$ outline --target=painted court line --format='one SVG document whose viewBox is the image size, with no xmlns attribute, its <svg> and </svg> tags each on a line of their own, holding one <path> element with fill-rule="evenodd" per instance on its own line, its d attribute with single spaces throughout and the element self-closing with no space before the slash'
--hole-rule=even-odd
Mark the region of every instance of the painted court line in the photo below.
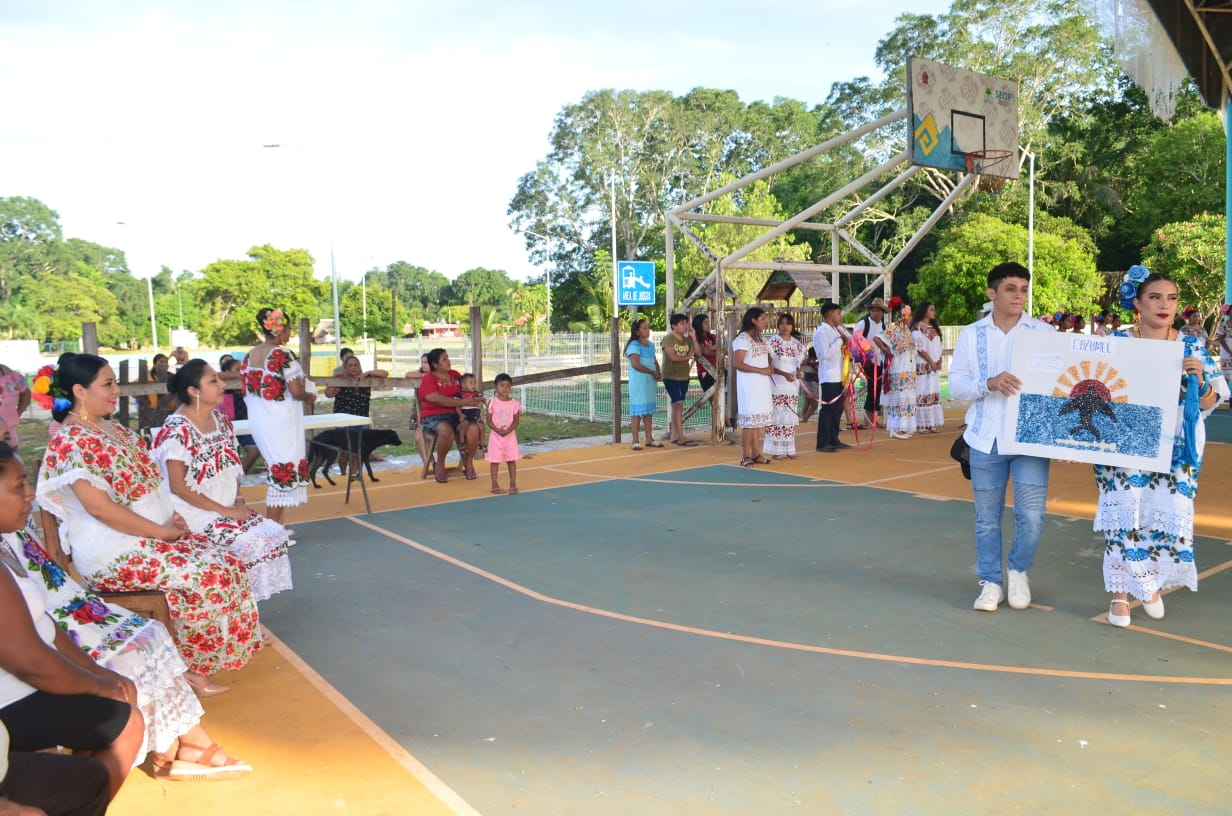
<svg viewBox="0 0 1232 816">
<path fill-rule="evenodd" d="M 554 467 L 553 472 L 606 482 L 625 481 L 658 484 L 712 487 L 733 487 L 747 489 L 763 487 L 768 488 L 846 488 L 854 486 L 846 483 L 820 482 L 813 477 L 797 474 L 786 474 L 810 481 L 802 483 L 782 483 L 750 484 L 746 482 L 730 482 L 671 479 L 648 475 L 644 476 L 601 476 Z M 737 464 L 729 467 L 739 467 Z"/>
<path fill-rule="evenodd" d="M 448 808 L 459 816 L 481 816 L 479 811 L 471 806 L 458 794 L 386 733 L 267 628 L 263 626 L 263 635 L 281 656 L 333 704 Z"/>
<path fill-rule="evenodd" d="M 1232 677 L 1183 677 L 1079 671 L 975 663 L 903 656 L 818 646 L 710 630 L 619 613 L 548 596 L 471 564 L 356 517 L 348 517 L 350 521 L 534 600 L 562 608 L 616 620 L 671 631 L 711 638 L 795 651 L 902 664 L 1048 677 L 1157 683 L 1232 686 Z"/>
</svg>

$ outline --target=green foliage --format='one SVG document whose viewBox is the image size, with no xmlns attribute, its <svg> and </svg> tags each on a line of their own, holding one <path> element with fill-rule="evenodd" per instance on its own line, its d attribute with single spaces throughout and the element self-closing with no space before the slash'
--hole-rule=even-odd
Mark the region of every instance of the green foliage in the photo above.
<svg viewBox="0 0 1232 816">
<path fill-rule="evenodd" d="M 723 196 L 706 208 L 713 215 L 783 220 L 784 216 L 766 181 L 758 181 L 741 190 L 741 196 Z M 745 245 L 767 231 L 768 227 L 715 222 L 691 224 L 691 228 L 716 255 L 723 257 Z M 707 276 L 714 268 L 714 264 L 691 242 L 683 241 L 677 256 L 677 285 L 683 294 L 693 280 Z M 777 259 L 807 261 L 810 256 L 809 245 L 793 244 L 789 236 L 783 235 L 746 255 L 744 260 L 767 262 Z M 739 303 L 755 303 L 757 295 L 771 273 L 763 270 L 728 270 L 725 275 L 725 282 L 737 295 Z M 733 178 L 725 176 L 719 179 L 719 186 L 729 183 Z"/>
<path fill-rule="evenodd" d="M 558 322 L 586 325 L 598 320 L 599 287 L 611 288 L 596 277 L 595 250 L 609 248 L 614 220 L 617 256 L 629 260 L 662 258 L 663 212 L 717 186 L 721 177 L 738 178 L 813 145 L 835 125 L 824 109 L 808 109 L 796 100 L 781 99 L 744 105 L 733 91 L 698 88 L 679 98 L 663 91 L 594 91 L 559 112 L 551 135 L 552 151 L 521 179 L 509 207 L 512 229 L 525 235 L 532 263 L 553 263 L 553 312 Z"/>
<path fill-rule="evenodd" d="M 972 321 L 985 301 L 987 273 L 994 265 L 1011 260 L 1025 263 L 1027 252 L 1027 233 L 1025 229 L 984 214 L 977 214 L 941 229 L 938 239 L 938 248 L 920 268 L 918 281 L 908 287 L 909 302 L 932 300 L 938 307 L 938 320 L 944 324 L 964 324 Z M 1038 315 L 1059 310 L 1091 312 L 1104 286 L 1094 264 L 1094 245 L 1085 231 L 1065 219 L 1048 218 L 1036 227 L 1033 291 L 1033 312 Z"/>
<path fill-rule="evenodd" d="M 63 239 L 58 214 L 36 199 L 25 197 L 0 198 L 0 241 L 26 241 L 34 243 L 43 243 L 58 242 Z"/>
<path fill-rule="evenodd" d="M 352 285 L 345 289 L 340 297 L 340 309 L 344 338 L 354 338 L 362 335 L 384 339 L 392 336 L 392 305 L 391 292 L 373 277 L 367 284 L 367 324 L 364 323 L 364 287 L 360 285 Z"/>
<path fill-rule="evenodd" d="M 1143 254 L 1142 262 L 1153 271 L 1167 274 L 1177 282 L 1182 305 L 1195 307 L 1203 314 L 1204 320 L 1215 315 L 1224 301 L 1227 223 L 1225 216 L 1205 213 L 1184 221 L 1170 223 L 1155 229 Z"/>
<path fill-rule="evenodd" d="M 459 275 L 448 287 L 447 300 L 454 303 L 468 305 L 476 305 L 488 307 L 506 307 L 510 304 L 513 287 L 513 282 L 503 270 L 492 270 L 480 267 L 468 270 Z"/>
<path fill-rule="evenodd" d="M 1041 203 L 1055 215 L 1068 216 L 1091 232 L 1099 248 L 1098 263 L 1101 269 L 1124 269 L 1137 262 L 1152 229 L 1165 222 L 1185 219 L 1204 210 L 1223 211 L 1224 136 L 1216 117 L 1204 109 L 1194 86 L 1188 82 L 1178 101 L 1176 121 L 1170 125 L 1151 115 L 1146 94 L 1123 76 L 1112 95 L 1101 91 L 1053 122 L 1041 147 L 1038 191 Z"/>
<path fill-rule="evenodd" d="M 43 341 L 79 339 L 82 335 L 82 324 L 88 322 L 98 323 L 100 340 L 105 335 L 113 335 L 122 329 L 114 318 L 117 308 L 116 298 L 90 274 L 79 271 L 50 270 L 22 279 L 13 299 L 42 316 Z"/>
<path fill-rule="evenodd" d="M 329 295 L 330 285 L 313 278 L 313 261 L 308 252 L 302 249 L 280 250 L 268 245 L 250 248 L 248 260 L 219 260 L 206 267 L 197 292 L 203 320 L 197 331 L 205 342 L 218 345 L 248 344 L 257 338 L 256 311 L 266 306 L 282 309 L 293 321 L 306 316 L 314 324 L 319 315 L 319 303 Z"/>
</svg>

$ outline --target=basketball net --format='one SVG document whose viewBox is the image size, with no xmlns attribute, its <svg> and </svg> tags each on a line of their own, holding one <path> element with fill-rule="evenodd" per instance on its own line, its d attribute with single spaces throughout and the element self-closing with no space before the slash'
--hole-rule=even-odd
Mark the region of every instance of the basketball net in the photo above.
<svg viewBox="0 0 1232 816">
<path fill-rule="evenodd" d="M 1087 0 L 1092 18 L 1103 33 L 1114 40 L 1114 53 L 1123 70 L 1146 92 L 1152 113 L 1164 121 L 1170 121 L 1175 114 L 1178 94 L 1188 76 L 1188 72 L 1173 43 L 1146 0 Z"/>
</svg>

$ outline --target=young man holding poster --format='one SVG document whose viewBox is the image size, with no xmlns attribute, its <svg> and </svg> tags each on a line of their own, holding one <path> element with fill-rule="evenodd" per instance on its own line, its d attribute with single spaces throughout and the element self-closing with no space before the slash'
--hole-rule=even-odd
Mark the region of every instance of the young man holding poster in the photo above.
<svg viewBox="0 0 1232 816">
<path fill-rule="evenodd" d="M 1015 529 L 1008 560 L 1008 597 L 1011 608 L 1026 609 L 1032 602 L 1027 572 L 1032 566 L 1043 524 L 1050 460 L 1032 456 L 999 454 L 997 445 L 1004 422 L 1007 398 L 1020 390 L 1023 382 L 1008 369 L 1012 339 L 1022 331 L 1054 331 L 1052 327 L 1023 313 L 1031 280 L 1027 268 L 1009 261 L 992 268 L 987 277 L 987 295 L 992 305 L 991 313 L 963 329 L 956 344 L 948 378 L 952 398 L 968 402 L 964 438 L 970 446 L 970 463 L 975 515 L 975 536 L 981 593 L 973 605 L 976 610 L 995 612 L 1004 597 L 1002 565 L 1003 544 L 1001 526 L 1007 483 L 1013 478 Z"/>
</svg>

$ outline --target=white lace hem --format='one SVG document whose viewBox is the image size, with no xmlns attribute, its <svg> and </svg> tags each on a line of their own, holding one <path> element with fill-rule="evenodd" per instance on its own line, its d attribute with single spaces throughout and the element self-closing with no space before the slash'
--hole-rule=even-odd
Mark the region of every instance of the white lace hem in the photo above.
<svg viewBox="0 0 1232 816">
<path fill-rule="evenodd" d="M 1101 531 L 1140 530 L 1147 531 L 1158 531 L 1185 538 L 1192 538 L 1194 526 L 1194 518 L 1192 504 L 1187 507 L 1159 508 L 1140 507 L 1136 502 L 1109 504 L 1106 496 L 1101 499 L 1094 522 L 1094 530 Z"/>
<path fill-rule="evenodd" d="M 248 575 L 254 600 L 260 602 L 279 592 L 292 589 L 292 575 L 287 546 L 288 538 L 285 527 L 265 517 L 257 524 L 236 538 L 229 551 L 244 564 Z"/>
<path fill-rule="evenodd" d="M 292 507 L 307 504 L 307 492 L 306 485 L 300 485 L 290 489 L 275 486 L 272 484 L 267 488 L 266 505 L 273 507 Z"/>
<path fill-rule="evenodd" d="M 1157 591 L 1183 586 L 1195 592 L 1199 589 L 1195 563 L 1166 563 L 1150 562 L 1149 566 L 1140 568 L 1132 567 L 1118 558 L 1105 558 L 1103 570 L 1106 591 L 1110 593 L 1126 593 L 1144 602 L 1151 600 Z"/>
<path fill-rule="evenodd" d="M 102 665 L 131 679 L 137 687 L 139 708 L 145 719 L 146 731 L 142 748 L 137 755 L 137 761 L 141 762 L 149 751 L 166 752 L 174 741 L 200 722 L 205 711 L 183 676 L 188 669 L 167 630 L 157 621 L 150 621 L 126 642 L 124 650 L 109 657 Z"/>
</svg>

